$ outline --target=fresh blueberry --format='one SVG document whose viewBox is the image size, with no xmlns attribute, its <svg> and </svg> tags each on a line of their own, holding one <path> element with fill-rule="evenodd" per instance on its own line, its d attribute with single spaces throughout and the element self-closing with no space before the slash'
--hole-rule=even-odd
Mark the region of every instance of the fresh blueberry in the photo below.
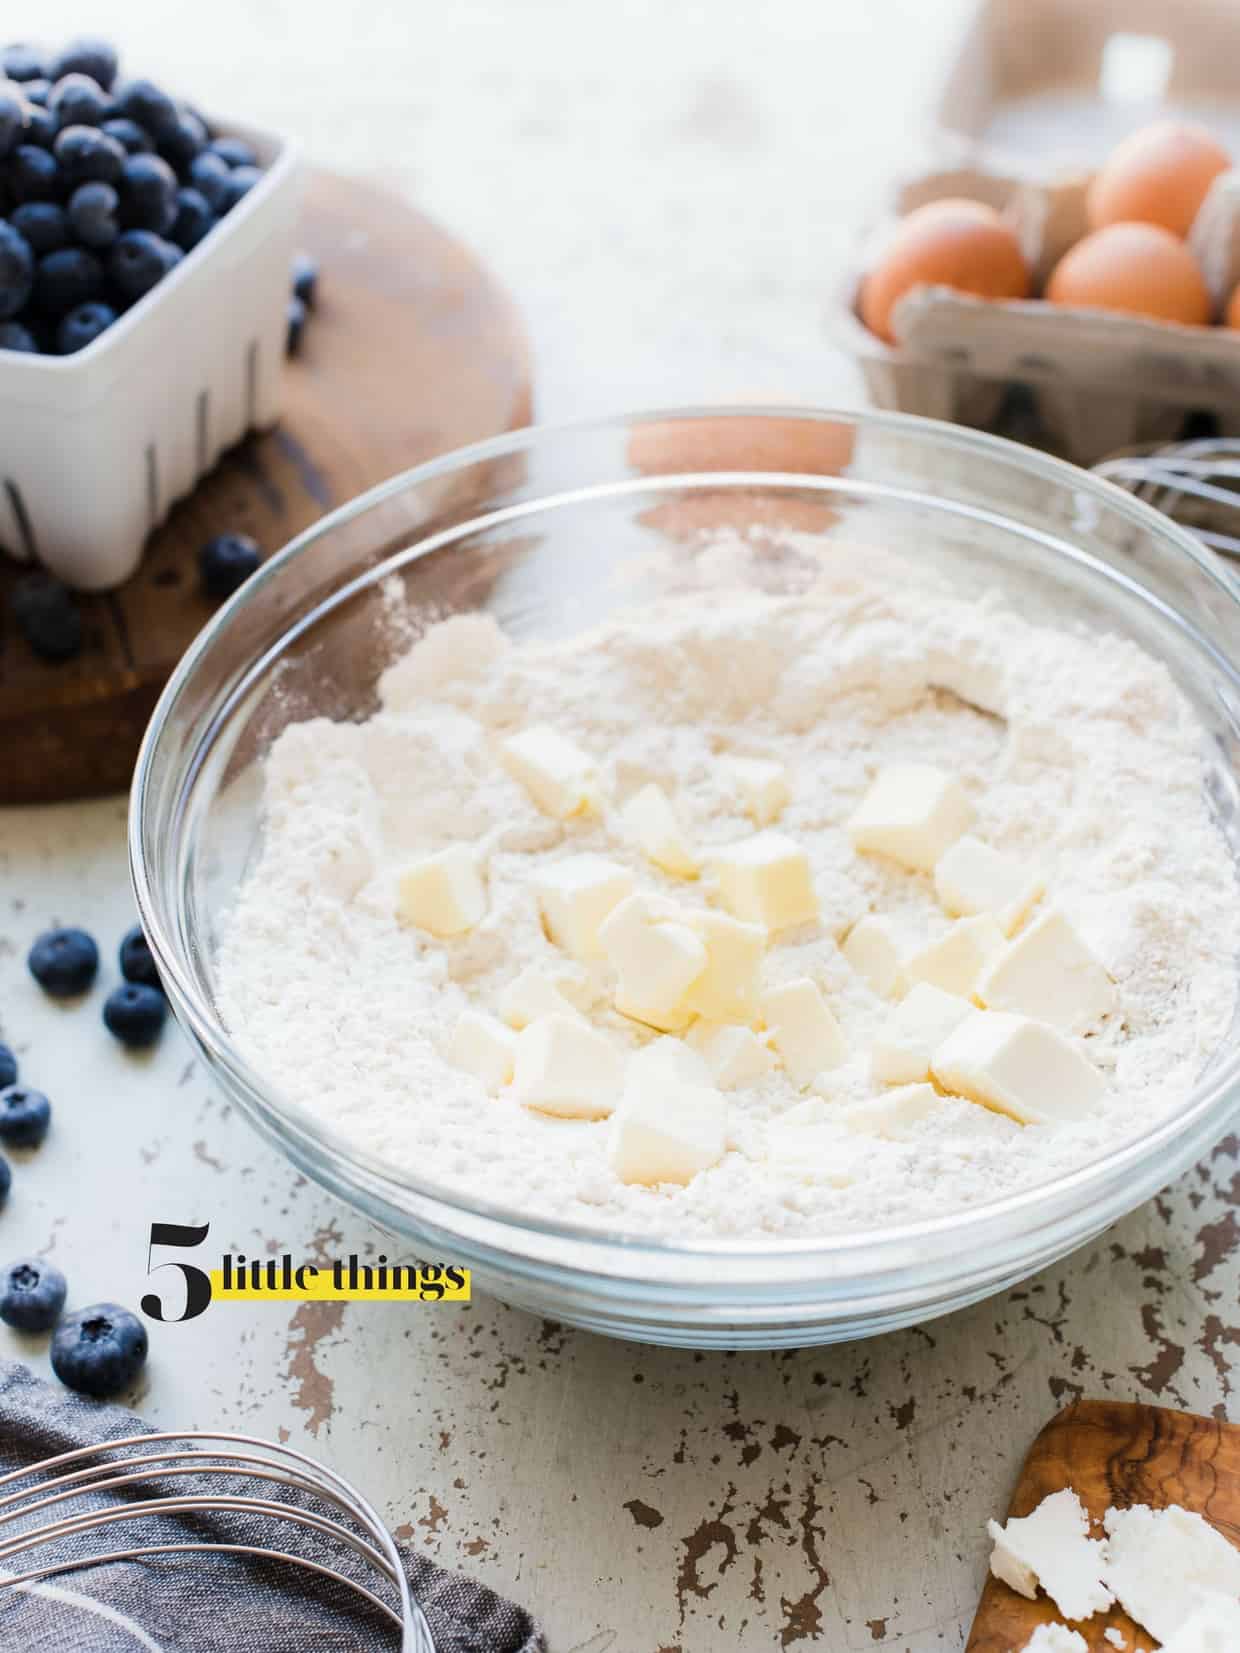
<svg viewBox="0 0 1240 1653">
<path fill-rule="evenodd" d="M 148 1350 L 147 1330 L 133 1314 L 118 1305 L 106 1303 L 75 1311 L 62 1319 L 53 1336 L 50 1353 L 51 1365 L 57 1377 L 69 1388 L 99 1398 L 109 1397 L 130 1386 L 144 1367 Z"/>
<path fill-rule="evenodd" d="M 0 1091 L 0 1139 L 7 1147 L 32 1148 L 39 1146 L 46 1137 L 51 1122 L 51 1109 L 49 1099 L 43 1093 L 14 1083 Z"/>
<path fill-rule="evenodd" d="M 10 216 L 9 223 L 24 239 L 38 258 L 67 246 L 69 238 L 68 224 L 62 206 L 53 202 L 42 201 L 23 204 L 15 208 Z"/>
<path fill-rule="evenodd" d="M 59 166 L 54 156 L 49 150 L 30 144 L 21 144 L 9 159 L 7 168 L 9 192 L 14 203 L 18 204 L 34 200 L 51 198 L 56 194 L 59 177 Z"/>
<path fill-rule="evenodd" d="M 29 82 L 49 77 L 48 61 L 45 54 L 35 47 L 26 43 L 12 43 L 0 49 L 0 76 L 16 82 Z"/>
<path fill-rule="evenodd" d="M 116 288 L 127 300 L 136 300 L 152 289 L 172 267 L 172 253 L 180 252 L 156 234 L 145 230 L 128 230 L 122 234 L 112 248 L 109 259 L 109 273 Z"/>
<path fill-rule="evenodd" d="M 20 89 L 28 104 L 40 107 L 46 108 L 52 87 L 52 80 L 41 76 L 22 81 Z"/>
<path fill-rule="evenodd" d="M 118 69 L 118 52 L 111 43 L 98 37 L 81 37 L 71 42 L 53 58 L 49 74 L 53 80 L 75 73 L 90 77 L 106 92 L 113 86 Z"/>
<path fill-rule="evenodd" d="M 37 340 L 27 327 L 16 321 L 0 322 L 0 350 L 7 350 L 20 353 L 40 353 L 40 348 Z"/>
<path fill-rule="evenodd" d="M 119 196 L 113 185 L 101 182 L 89 182 L 78 186 L 68 200 L 66 211 L 70 226 L 79 241 L 95 250 L 110 246 L 121 232 L 118 220 Z"/>
<path fill-rule="evenodd" d="M 31 293 L 35 271 L 35 261 L 30 245 L 12 225 L 0 219 L 0 320 L 6 320 L 17 315 L 24 307 Z"/>
<path fill-rule="evenodd" d="M 205 147 L 208 140 L 205 125 L 197 115 L 183 108 L 178 111 L 176 125 L 159 142 L 159 151 L 179 173 L 186 174 L 193 161 Z"/>
<path fill-rule="evenodd" d="M 80 928 L 58 928 L 41 934 L 30 949 L 27 962 L 31 973 L 49 995 L 59 998 L 76 996 L 86 991 L 95 979 L 99 961 L 98 949 L 92 937 Z"/>
<path fill-rule="evenodd" d="M 258 161 L 256 153 L 250 145 L 243 140 L 233 137 L 219 137 L 211 141 L 210 150 L 220 157 L 229 168 L 242 167 L 257 167 Z"/>
<path fill-rule="evenodd" d="M 48 108 L 56 117 L 62 129 L 75 126 L 97 127 L 114 113 L 113 101 L 96 80 L 83 73 L 71 72 L 55 80 L 48 99 Z"/>
<path fill-rule="evenodd" d="M 203 590 L 208 597 L 222 599 L 232 595 L 257 569 L 262 558 L 258 544 L 250 537 L 242 534 L 221 534 L 204 543 L 199 555 L 200 572 Z"/>
<path fill-rule="evenodd" d="M 103 1008 L 103 1020 L 109 1031 L 122 1043 L 131 1048 L 145 1048 L 154 1044 L 162 1031 L 167 1014 L 167 1002 L 159 989 L 141 983 L 127 982 L 109 994 Z"/>
<path fill-rule="evenodd" d="M 154 152 L 154 143 L 144 129 L 131 119 L 124 117 L 114 117 L 102 123 L 100 130 L 120 143 L 129 155 Z"/>
<path fill-rule="evenodd" d="M 299 252 L 294 256 L 291 269 L 292 294 L 309 309 L 313 309 L 316 303 L 319 272 L 318 262 L 307 252 Z"/>
<path fill-rule="evenodd" d="M 217 222 L 215 215 L 204 196 L 195 188 L 184 187 L 179 190 L 177 215 L 171 231 L 172 241 L 183 250 L 188 251 L 198 244 Z"/>
<path fill-rule="evenodd" d="M 104 301 L 94 300 L 77 307 L 61 319 L 56 334 L 57 352 L 63 355 L 73 354 L 87 347 L 117 320 L 117 312 Z"/>
<path fill-rule="evenodd" d="M 144 129 L 157 144 L 177 130 L 179 112 L 175 101 L 149 79 L 139 79 L 128 82 L 119 89 L 116 96 L 116 114 L 131 120 Z"/>
<path fill-rule="evenodd" d="M 0 1276 L 0 1320 L 18 1330 L 35 1333 L 50 1331 L 61 1315 L 67 1295 L 67 1283 L 61 1271 L 45 1259 L 32 1257 L 13 1262 Z"/>
<path fill-rule="evenodd" d="M 189 167 L 189 184 L 201 193 L 213 210 L 218 210 L 223 202 L 227 189 L 229 170 L 225 162 L 213 151 L 208 149 L 195 157 Z"/>
<path fill-rule="evenodd" d="M 35 653 L 50 661 L 65 661 L 80 652 L 83 638 L 81 613 L 74 594 L 45 572 L 22 576 L 13 586 L 10 602 L 17 627 Z M 82 936 L 78 931 L 51 932 L 53 938 L 60 936 Z M 35 964 L 35 952 L 31 952 L 31 969 L 38 976 Z M 64 993 L 81 991 L 71 986 Z M 55 993 L 56 989 L 48 985 L 48 991 Z"/>
<path fill-rule="evenodd" d="M 7 1159 L 0 1155 L 0 1208 L 5 1204 L 11 1187 L 12 1175 L 11 1166 Z"/>
<path fill-rule="evenodd" d="M 68 187 L 87 181 L 100 181 L 117 184 L 121 177 L 127 158 L 125 150 L 118 142 L 97 128 L 78 124 L 65 127 L 58 133 L 52 150 L 61 167 Z"/>
<path fill-rule="evenodd" d="M 56 117 L 47 109 L 32 102 L 29 108 L 24 137 L 26 143 L 47 150 L 52 150 L 59 128 Z"/>
<path fill-rule="evenodd" d="M 25 134 L 29 118 L 30 107 L 17 85 L 0 82 L 0 158 L 9 155 L 17 146 L 25 141 Z"/>
<path fill-rule="evenodd" d="M 286 354 L 294 355 L 299 352 L 302 340 L 307 313 L 305 305 L 301 299 L 292 295 L 287 301 L 286 314 Z"/>
<path fill-rule="evenodd" d="M 177 216 L 177 177 L 167 161 L 154 154 L 140 154 L 126 159 L 122 172 L 120 187 L 123 219 L 127 229 L 147 230 L 161 236 L 169 231 Z"/>
<path fill-rule="evenodd" d="M 160 977 L 146 937 L 140 925 L 134 925 L 123 938 L 119 950 L 119 963 L 122 974 L 127 981 L 157 988 L 161 987 Z"/>
<path fill-rule="evenodd" d="M 221 213 L 227 212 L 239 202 L 262 177 L 262 172 L 255 166 L 239 166 L 232 170 L 228 179 L 220 209 Z"/>
<path fill-rule="evenodd" d="M 40 260 L 35 273 L 34 296 L 36 304 L 48 315 L 57 317 L 99 296 L 104 286 L 104 271 L 99 259 L 85 249 L 78 247 L 67 247 L 49 254 Z"/>
<path fill-rule="evenodd" d="M 5 1043 L 0 1042 L 0 1091 L 16 1083 L 18 1074 L 18 1066 L 16 1056 L 11 1047 Z"/>
</svg>

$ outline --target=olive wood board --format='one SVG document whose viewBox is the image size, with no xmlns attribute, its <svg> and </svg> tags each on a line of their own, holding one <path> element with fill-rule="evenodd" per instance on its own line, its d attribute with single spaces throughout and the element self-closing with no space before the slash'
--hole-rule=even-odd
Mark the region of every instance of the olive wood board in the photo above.
<svg viewBox="0 0 1240 1653">
<path fill-rule="evenodd" d="M 529 357 L 523 327 L 509 298 L 473 256 L 447 233 L 399 198 L 344 176 L 318 170 L 309 177 L 300 243 L 320 261 L 319 299 L 306 324 L 300 353 L 287 364 L 284 412 L 276 428 L 250 437 L 229 452 L 152 536 L 136 576 L 113 592 L 82 597 L 85 645 L 77 659 L 59 664 L 40 660 L 17 633 L 8 610 L 8 591 L 29 566 L 0 555 L 0 804 L 44 803 L 109 793 L 127 788 L 143 731 L 162 687 L 188 644 L 217 607 L 198 590 L 197 555 L 204 540 L 224 531 L 248 532 L 271 554 L 325 513 L 392 474 L 457 447 L 526 424 L 530 417 Z"/>
<path fill-rule="evenodd" d="M 1026 1459 L 1006 1517 L 1026 1517 L 1047 1496 L 1068 1487 L 1076 1491 L 1101 1536 L 1101 1519 L 1108 1508 L 1144 1504 L 1156 1508 L 1178 1505 L 1202 1515 L 1232 1543 L 1240 1546 L 1240 1426 L 1183 1412 L 1139 1404 L 1084 1399 L 1061 1412 L 1042 1430 Z M 1062 1622 L 1052 1602 L 1042 1593 L 1030 1602 L 991 1575 L 986 1584 L 964 1653 L 1019 1653 L 1040 1624 Z M 1128 1653 L 1149 1653 L 1159 1645 L 1118 1607 L 1071 1626 L 1083 1637 L 1091 1653 L 1116 1653 L 1104 1632 L 1118 1630 Z"/>
</svg>

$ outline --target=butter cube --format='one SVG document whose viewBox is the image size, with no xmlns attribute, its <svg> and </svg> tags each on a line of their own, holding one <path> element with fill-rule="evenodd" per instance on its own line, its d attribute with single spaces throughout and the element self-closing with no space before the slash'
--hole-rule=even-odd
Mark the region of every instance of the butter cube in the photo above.
<svg viewBox="0 0 1240 1653">
<path fill-rule="evenodd" d="M 955 995 L 969 997 L 977 990 L 978 982 L 988 962 L 1004 948 L 1004 936 L 995 919 L 988 913 L 956 921 L 943 938 L 919 950 L 905 961 L 905 972 L 911 983 L 926 982 Z"/>
<path fill-rule="evenodd" d="M 618 904 L 633 893 L 633 877 L 626 867 L 595 854 L 581 854 L 568 857 L 542 869 L 533 880 L 545 928 L 551 940 L 579 959 L 589 960 L 602 956 L 599 928 Z"/>
<path fill-rule="evenodd" d="M 639 895 L 631 896 L 617 906 L 600 928 L 600 941 L 620 980 L 614 1002 L 621 1013 L 660 1028 L 686 1026 L 691 1014 L 683 1004 L 687 990 L 707 968 L 707 949 L 689 926 L 674 919 L 659 919 L 651 916 L 661 910 Z"/>
<path fill-rule="evenodd" d="M 760 990 L 760 970 L 767 939 L 764 927 L 712 911 L 696 910 L 684 919 L 703 943 L 707 956 L 706 969 L 687 990 L 684 1003 L 696 1014 L 719 1021 L 733 1020 L 750 1021 L 756 1014 Z"/>
<path fill-rule="evenodd" d="M 709 1066 L 699 1051 L 679 1038 L 664 1036 L 641 1048 L 630 1058 L 626 1070 L 625 1091 L 645 1085 L 665 1087 L 670 1084 L 709 1088 L 713 1082 Z"/>
<path fill-rule="evenodd" d="M 910 1085 L 929 1079 L 932 1054 L 961 1022 L 974 1011 L 968 999 L 946 992 L 926 981 L 916 984 L 886 1019 L 871 1046 L 870 1062 L 873 1078 L 883 1084 Z"/>
<path fill-rule="evenodd" d="M 792 839 L 771 830 L 715 852 L 713 863 L 723 904 L 737 917 L 764 925 L 769 932 L 815 920 L 818 916 L 818 905 L 805 852 Z"/>
<path fill-rule="evenodd" d="M 890 921 L 878 916 L 868 915 L 854 925 L 842 945 L 841 951 L 851 966 L 880 998 L 893 998 L 904 992 L 905 976 L 899 943 Z"/>
<path fill-rule="evenodd" d="M 761 1002 L 762 1012 L 770 1032 L 772 1043 L 785 1069 L 798 1084 L 807 1085 L 821 1072 L 839 1066 L 847 1057 L 847 1049 L 841 1029 L 824 1001 L 816 984 L 808 978 L 799 978 L 765 992 Z"/>
<path fill-rule="evenodd" d="M 550 1015 L 576 1016 L 578 1012 L 566 993 L 567 972 L 548 971 L 534 964 L 524 968 L 501 993 L 499 1004 L 500 1017 L 510 1026 L 519 1030 L 542 1017 Z"/>
<path fill-rule="evenodd" d="M 957 779 L 930 765 L 912 762 L 888 765 L 881 770 L 848 824 L 852 841 L 857 851 L 883 854 L 914 871 L 932 872 L 941 856 L 968 829 L 974 817 L 973 807 Z"/>
<path fill-rule="evenodd" d="M 1055 1028 L 1023 1016 L 995 1011 L 975 1011 L 957 1026 L 932 1056 L 932 1074 L 943 1088 L 1026 1124 L 1062 1124 L 1082 1118 L 1100 1101 L 1106 1087 L 1102 1075 Z"/>
<path fill-rule="evenodd" d="M 465 846 L 453 846 L 421 859 L 410 866 L 400 878 L 398 889 L 398 917 L 402 923 L 421 928 L 440 938 L 459 934 L 475 926 L 486 913 L 486 895 L 473 852 Z"/>
<path fill-rule="evenodd" d="M 608 1149 L 611 1166 L 622 1183 L 643 1185 L 688 1184 L 694 1177 L 719 1162 L 726 1151 L 728 1114 L 726 1101 L 714 1087 L 688 1084 L 666 1077 L 662 1083 L 628 1083 L 611 1124 Z"/>
<path fill-rule="evenodd" d="M 843 1122 L 848 1129 L 861 1134 L 899 1141 L 907 1136 L 910 1128 L 942 1106 L 942 1099 L 930 1083 L 916 1083 L 890 1090 L 882 1096 L 846 1106 L 843 1111 Z"/>
<path fill-rule="evenodd" d="M 515 1058 L 516 1036 L 511 1029 L 492 1016 L 472 1010 L 466 1010 L 458 1020 L 446 1052 L 448 1062 L 477 1078 L 490 1093 L 495 1094 L 512 1078 Z"/>
<path fill-rule="evenodd" d="M 685 878 L 695 878 L 700 868 L 700 862 L 685 834 L 671 801 L 658 785 L 652 783 L 645 786 L 631 798 L 622 811 L 624 823 L 633 840 L 651 862 L 671 874 Z"/>
<path fill-rule="evenodd" d="M 837 1187 L 847 1186 L 855 1181 L 875 1152 L 872 1146 L 834 1120 L 808 1123 L 792 1122 L 785 1118 L 772 1124 L 767 1133 L 766 1162 L 778 1172 L 793 1175 L 801 1180 L 824 1182 Z"/>
<path fill-rule="evenodd" d="M 625 1057 L 617 1047 L 578 1017 L 552 1014 L 529 1024 L 516 1039 L 513 1087 L 517 1100 L 527 1108 L 565 1118 L 596 1119 L 611 1114 L 623 1089 Z"/>
<path fill-rule="evenodd" d="M 997 956 L 990 960 L 976 985 L 978 995 L 988 1007 L 1029 1015 L 1067 1032 L 1081 1032 L 1091 1027 L 1116 1006 L 1116 991 L 1110 977 L 1064 914 L 1055 908 L 1040 915 Z"/>
<path fill-rule="evenodd" d="M 549 725 L 534 725 L 504 740 L 500 748 L 501 758 L 508 771 L 525 789 L 535 804 L 547 814 L 560 820 L 591 810 L 597 800 L 599 784 L 596 768 L 590 756 Z"/>
<path fill-rule="evenodd" d="M 722 761 L 723 771 L 741 799 L 745 810 L 759 827 L 765 827 L 777 818 L 790 799 L 791 791 L 787 774 L 783 765 L 775 761 L 728 755 Z"/>
<path fill-rule="evenodd" d="M 991 913 L 1007 937 L 1013 935 L 1045 892 L 1045 886 L 1041 876 L 1026 869 L 1017 861 L 970 835 L 965 835 L 949 848 L 936 865 L 934 874 L 937 897 L 948 915 L 959 917 Z"/>
<path fill-rule="evenodd" d="M 702 1021 L 693 1026 L 688 1038 L 688 1044 L 701 1055 L 716 1085 L 725 1091 L 760 1079 L 774 1067 L 774 1058 L 767 1044 L 748 1027 L 725 1023 Z"/>
<path fill-rule="evenodd" d="M 613 999 L 613 1008 L 618 1014 L 647 1028 L 669 1034 L 681 1034 L 690 1028 L 694 1020 L 693 1013 L 682 1005 L 659 1007 L 646 1002 L 640 993 L 632 991 L 622 983 L 618 983 Z"/>
</svg>

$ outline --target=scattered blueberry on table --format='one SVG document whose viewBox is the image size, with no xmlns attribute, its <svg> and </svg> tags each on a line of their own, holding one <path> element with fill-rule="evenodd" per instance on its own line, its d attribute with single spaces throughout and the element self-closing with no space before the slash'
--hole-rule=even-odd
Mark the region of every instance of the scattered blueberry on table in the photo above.
<svg viewBox="0 0 1240 1653">
<path fill-rule="evenodd" d="M 226 533 L 214 537 L 202 546 L 199 556 L 201 581 L 204 594 L 214 599 L 221 600 L 230 596 L 255 572 L 261 561 L 261 552 L 257 542 L 247 535 Z"/>
<path fill-rule="evenodd" d="M 140 926 L 135 924 L 123 937 L 119 950 L 119 964 L 123 976 L 127 981 L 157 988 L 161 987 L 160 977 L 146 937 Z"/>
<path fill-rule="evenodd" d="M 51 1105 L 45 1093 L 15 1083 L 0 1091 L 0 1142 L 11 1148 L 37 1148 L 46 1137 L 51 1121 Z"/>
<path fill-rule="evenodd" d="M 99 966 L 99 953 L 94 939 L 81 928 L 68 927 L 49 930 L 38 937 L 30 949 L 27 962 L 31 973 L 50 996 L 59 998 L 76 996 L 86 991 L 94 981 Z"/>
<path fill-rule="evenodd" d="M 57 1323 L 63 1309 L 67 1293 L 67 1284 L 64 1274 L 46 1259 L 31 1257 L 12 1263 L 0 1277 L 0 1320 L 14 1329 L 34 1333 L 48 1331 Z"/>
<path fill-rule="evenodd" d="M 18 1076 L 18 1065 L 15 1053 L 8 1044 L 0 1041 L 0 1090 L 16 1084 Z"/>
<path fill-rule="evenodd" d="M 286 354 L 296 355 L 300 349 L 307 313 L 307 308 L 303 301 L 293 295 L 288 301 L 287 318 Z"/>
<path fill-rule="evenodd" d="M 71 1389 L 98 1398 L 109 1397 L 132 1385 L 145 1364 L 149 1345 L 145 1328 L 132 1313 L 117 1305 L 104 1303 L 73 1312 L 62 1319 L 53 1336 L 50 1353 L 52 1368 L 59 1379 Z"/>
<path fill-rule="evenodd" d="M 122 1043 L 131 1048 L 146 1048 L 154 1044 L 162 1031 L 167 1015 L 167 1003 L 160 989 L 141 983 L 128 981 L 108 995 L 103 1008 L 103 1020 L 109 1031 Z"/>
<path fill-rule="evenodd" d="M 25 575 L 15 583 L 10 596 L 10 606 L 18 629 L 36 654 L 47 660 L 62 661 L 72 658 L 80 652 L 83 640 L 82 618 L 77 599 L 70 590 L 47 573 Z M 65 320 L 78 316 L 75 326 L 87 325 L 79 312 L 90 307 L 84 305 L 75 308 Z"/>
</svg>

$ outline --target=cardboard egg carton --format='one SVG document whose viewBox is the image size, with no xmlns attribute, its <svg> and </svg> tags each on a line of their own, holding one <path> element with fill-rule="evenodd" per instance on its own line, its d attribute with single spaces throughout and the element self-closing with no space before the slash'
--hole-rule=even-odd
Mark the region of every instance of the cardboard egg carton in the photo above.
<svg viewBox="0 0 1240 1653">
<path fill-rule="evenodd" d="M 1078 463 L 1091 464 L 1120 447 L 1175 438 L 1190 412 L 1210 412 L 1224 434 L 1240 436 L 1240 332 L 1220 326 L 1196 327 L 1049 305 L 1039 300 L 987 301 L 935 286 L 916 289 L 898 303 L 891 321 L 899 343 L 890 346 L 863 326 L 856 311 L 861 277 L 894 222 L 919 205 L 948 196 L 965 196 L 991 204 L 1016 226 L 1039 293 L 1060 255 L 1086 232 L 1085 194 L 1095 168 L 1124 133 L 1168 113 L 1208 123 L 1240 159 L 1240 7 L 1208 0 L 1181 0 L 1174 8 L 1144 0 L 1096 0 L 1087 8 L 1059 0 L 986 0 L 967 29 L 940 97 L 929 165 L 900 184 L 836 297 L 838 330 L 862 369 L 871 398 L 880 407 L 993 428 L 1013 387 L 1025 387 L 1047 444 Z M 1240 278 L 1240 172 L 1239 168 L 1217 178 L 1190 231 L 1189 244 L 1202 268 L 1218 316 Z"/>
</svg>

